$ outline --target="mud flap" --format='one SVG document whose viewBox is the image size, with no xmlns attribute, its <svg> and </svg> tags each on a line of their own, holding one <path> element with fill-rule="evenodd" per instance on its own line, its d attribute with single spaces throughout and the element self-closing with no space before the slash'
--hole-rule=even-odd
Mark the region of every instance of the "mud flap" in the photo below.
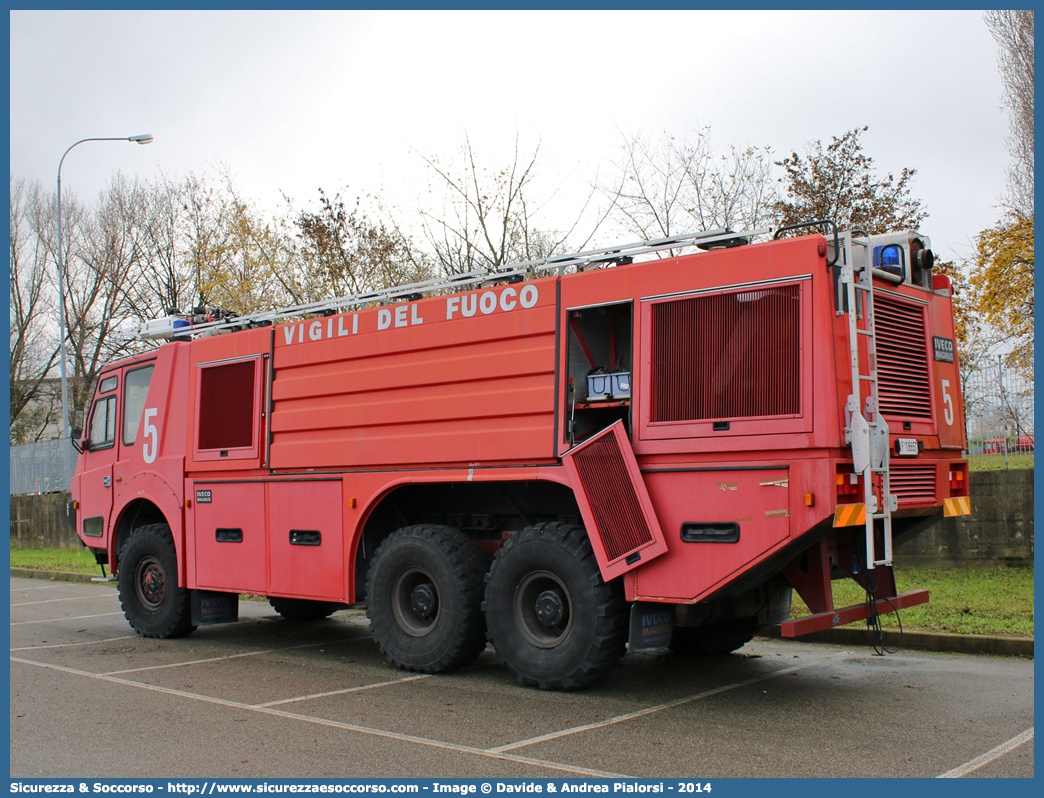
<svg viewBox="0 0 1044 798">
<path fill-rule="evenodd" d="M 630 651 L 661 649 L 669 646 L 674 626 L 676 605 L 672 604 L 639 601 L 631 604 L 628 647 Z"/>
<path fill-rule="evenodd" d="M 196 589 L 191 591 L 191 604 L 192 626 L 199 626 L 234 622 L 238 621 L 238 594 L 223 592 L 200 590 Z"/>
</svg>

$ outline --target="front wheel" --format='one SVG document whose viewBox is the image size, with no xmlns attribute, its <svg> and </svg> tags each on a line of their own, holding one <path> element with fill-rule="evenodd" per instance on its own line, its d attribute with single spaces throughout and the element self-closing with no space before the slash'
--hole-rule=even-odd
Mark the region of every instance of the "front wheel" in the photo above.
<svg viewBox="0 0 1044 798">
<path fill-rule="evenodd" d="M 124 547 L 119 564 L 118 584 L 121 604 L 128 622 L 143 637 L 166 639 L 180 637 L 188 634 L 196 628 L 191 622 L 190 590 L 178 586 L 176 551 L 169 527 L 165 524 L 154 524 L 142 527 L 133 533 Z"/>
<path fill-rule="evenodd" d="M 500 661 L 514 673 L 519 682 L 544 689 L 574 689 L 587 686 L 608 673 L 625 653 L 628 628 L 627 607 L 619 580 L 604 583 L 585 530 L 578 525 L 547 523 L 529 527 L 512 537 L 497 554 L 489 574 L 484 605 L 490 638 Z"/>
</svg>

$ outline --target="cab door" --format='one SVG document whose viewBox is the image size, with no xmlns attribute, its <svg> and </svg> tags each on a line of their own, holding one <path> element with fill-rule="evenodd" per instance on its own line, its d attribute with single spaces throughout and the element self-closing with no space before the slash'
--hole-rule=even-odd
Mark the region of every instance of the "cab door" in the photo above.
<svg viewBox="0 0 1044 798">
<path fill-rule="evenodd" d="M 80 475 L 79 502 L 80 533 L 87 544 L 94 548 L 103 548 L 106 544 L 113 503 L 113 466 L 118 455 L 117 434 L 119 414 L 120 376 L 117 371 L 101 375 L 89 416 L 83 457 L 84 467 Z"/>
</svg>

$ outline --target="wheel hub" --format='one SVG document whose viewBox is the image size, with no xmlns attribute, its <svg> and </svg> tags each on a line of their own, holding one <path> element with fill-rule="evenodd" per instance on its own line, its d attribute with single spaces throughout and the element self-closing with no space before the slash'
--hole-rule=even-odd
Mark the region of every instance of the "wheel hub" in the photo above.
<svg viewBox="0 0 1044 798">
<path fill-rule="evenodd" d="M 515 592 L 513 603 L 513 614 L 516 627 L 526 641 L 537 648 L 552 650 L 567 640 L 571 632 L 573 618 L 572 599 L 564 581 L 557 575 L 547 570 L 534 570 L 523 577 Z"/>
<path fill-rule="evenodd" d="M 561 622 L 564 609 L 562 600 L 556 591 L 549 590 L 540 594 L 537 598 L 535 607 L 536 609 L 536 616 L 540 623 L 549 628 Z"/>
<path fill-rule="evenodd" d="M 145 557 L 139 564 L 137 569 L 136 590 L 139 599 L 145 608 L 151 611 L 155 611 L 162 605 L 165 595 L 165 574 L 159 562 L 153 557 Z"/>
<path fill-rule="evenodd" d="M 411 596 L 411 605 L 415 613 L 421 617 L 426 619 L 431 617 L 434 612 L 436 599 L 434 592 L 429 584 L 420 584 L 413 589 Z"/>
<path fill-rule="evenodd" d="M 438 625 L 440 604 L 438 589 L 431 576 L 420 568 L 408 567 L 397 576 L 390 595 L 391 610 L 399 628 L 408 635 L 419 637 L 429 634 Z"/>
</svg>

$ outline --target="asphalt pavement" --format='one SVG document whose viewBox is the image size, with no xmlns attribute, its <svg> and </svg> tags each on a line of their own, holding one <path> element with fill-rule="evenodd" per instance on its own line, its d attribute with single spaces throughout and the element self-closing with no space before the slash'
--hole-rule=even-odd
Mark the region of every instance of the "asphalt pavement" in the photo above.
<svg viewBox="0 0 1044 798">
<path fill-rule="evenodd" d="M 899 777 L 1033 777 L 1033 662 L 1027 659 L 910 650 L 879 657 L 867 646 L 758 638 L 730 656 L 697 658 L 664 651 L 629 654 L 607 678 L 587 690 L 571 693 L 546 692 L 519 686 L 488 648 L 474 664 L 457 672 L 435 676 L 397 671 L 384 661 L 360 612 L 341 611 L 324 621 L 296 624 L 281 619 L 263 601 L 241 600 L 239 623 L 202 627 L 186 638 L 165 641 L 140 638 L 126 625 L 114 586 L 11 577 L 10 769 L 12 777 L 353 778 L 369 777 L 608 778 Z"/>
</svg>

